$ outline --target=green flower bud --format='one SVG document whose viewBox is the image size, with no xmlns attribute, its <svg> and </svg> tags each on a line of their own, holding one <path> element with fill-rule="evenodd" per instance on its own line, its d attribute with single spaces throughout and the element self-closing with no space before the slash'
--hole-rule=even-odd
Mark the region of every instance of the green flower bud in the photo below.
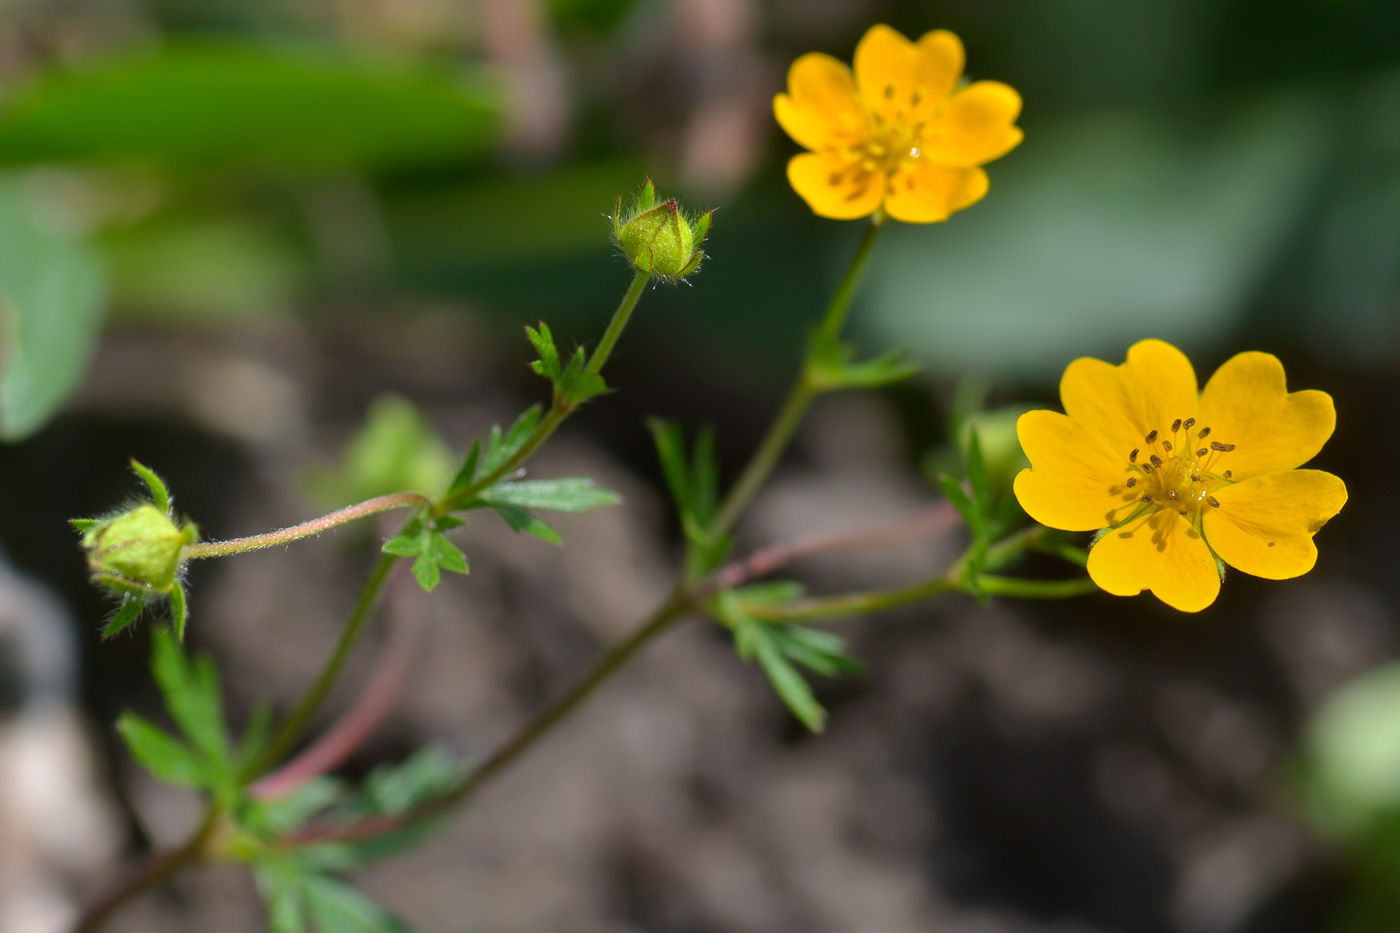
<svg viewBox="0 0 1400 933">
<path fill-rule="evenodd" d="M 663 279 L 680 279 L 697 270 L 704 255 L 700 247 L 708 233 L 713 211 L 707 212 L 697 218 L 687 217 L 680 209 L 675 198 L 657 205 L 654 184 L 647 178 L 633 210 L 624 216 L 622 198 L 618 198 L 613 218 L 615 239 L 622 252 L 636 270 Z"/>
<path fill-rule="evenodd" d="M 182 548 L 198 540 L 194 525 L 177 526 L 170 516 L 151 503 L 136 506 L 113 517 L 97 521 L 84 531 L 82 543 L 94 581 L 124 591 L 146 591 L 168 595 L 177 583 Z"/>
</svg>

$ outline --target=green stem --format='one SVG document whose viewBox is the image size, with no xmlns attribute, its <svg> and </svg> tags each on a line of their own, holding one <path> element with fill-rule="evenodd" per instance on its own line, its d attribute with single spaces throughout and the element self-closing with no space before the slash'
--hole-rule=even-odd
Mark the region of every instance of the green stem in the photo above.
<svg viewBox="0 0 1400 933">
<path fill-rule="evenodd" d="M 305 727 L 318 711 L 331 691 L 349 656 L 355 642 L 377 603 L 382 590 L 397 559 L 390 554 L 380 554 L 348 617 L 335 647 L 324 668 L 293 711 L 285 718 L 258 756 L 246 771 L 244 777 L 250 780 L 275 763 L 294 745 Z"/>
<path fill-rule="evenodd" d="M 710 532 L 714 539 L 729 532 L 760 489 L 786 449 L 812 402 L 820 391 L 813 382 L 812 375 L 817 354 L 838 339 L 882 224 L 882 219 L 877 215 L 868 226 L 810 342 L 801 371 L 786 400 L 754 454 L 724 500 Z"/>
<path fill-rule="evenodd" d="M 983 574 L 978 577 L 979 586 L 986 595 L 1032 599 L 1050 599 L 1067 598 L 1095 592 L 1099 589 L 1089 577 L 1079 577 L 1062 580 L 1035 580 Z"/>
<path fill-rule="evenodd" d="M 598 345 L 594 350 L 586 366 L 586 373 L 598 374 L 606 362 L 626 325 L 650 277 L 649 273 L 637 272 L 629 289 L 622 299 Z"/>
<path fill-rule="evenodd" d="M 414 492 L 400 492 L 371 499 L 303 523 L 267 533 L 223 541 L 199 543 L 185 546 L 180 553 L 183 559 L 197 559 L 226 556 L 266 548 L 317 535 L 331 528 L 360 519 L 395 509 L 409 507 L 424 509 L 432 507 L 433 501 Z"/>
<path fill-rule="evenodd" d="M 283 840 L 288 847 L 298 847 L 331 841 L 355 841 L 396 832 L 448 811 L 473 795 L 483 786 L 506 770 L 565 720 L 645 647 L 669 630 L 694 608 L 689 596 L 679 587 L 626 638 L 606 651 L 574 686 L 539 713 L 449 791 L 405 813 L 374 817 L 346 826 L 307 830 Z"/>
<path fill-rule="evenodd" d="M 554 432 L 573 411 L 573 406 L 564 404 L 557 397 L 548 411 L 516 452 L 496 468 L 476 479 L 461 491 L 440 501 L 431 511 L 435 518 L 445 515 L 473 499 L 480 493 L 516 471 Z M 649 279 L 649 274 L 638 272 L 617 307 L 602 338 L 586 364 L 586 371 L 593 374 L 600 372 L 610 355 L 639 300 Z"/>
</svg>

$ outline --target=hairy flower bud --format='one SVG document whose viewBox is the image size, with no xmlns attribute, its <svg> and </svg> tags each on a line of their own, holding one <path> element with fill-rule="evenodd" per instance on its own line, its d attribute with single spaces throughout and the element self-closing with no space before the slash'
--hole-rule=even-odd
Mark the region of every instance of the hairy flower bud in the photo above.
<svg viewBox="0 0 1400 933">
<path fill-rule="evenodd" d="M 622 198 L 618 198 L 613 218 L 615 239 L 626 258 L 637 271 L 663 279 L 682 279 L 696 270 L 704 256 L 700 247 L 708 233 L 713 210 L 691 219 L 685 215 L 674 198 L 657 205 L 653 182 L 647 179 L 633 210 L 624 216 Z"/>
<path fill-rule="evenodd" d="M 146 503 L 131 508 L 111 518 L 100 520 L 85 530 L 82 541 L 94 582 L 103 583 L 122 590 L 147 591 L 168 594 L 177 583 L 181 551 L 186 544 L 193 543 L 197 536 L 192 525 L 177 526 L 170 516 L 152 504 Z"/>
</svg>

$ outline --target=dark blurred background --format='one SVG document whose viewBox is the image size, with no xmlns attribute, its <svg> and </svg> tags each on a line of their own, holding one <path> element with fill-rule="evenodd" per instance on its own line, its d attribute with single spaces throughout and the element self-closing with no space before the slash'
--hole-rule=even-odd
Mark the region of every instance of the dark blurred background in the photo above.
<svg viewBox="0 0 1400 933">
<path fill-rule="evenodd" d="M 1025 143 L 990 168 L 990 195 L 948 223 L 888 230 L 855 308 L 853 338 L 868 352 L 903 344 L 925 371 L 899 388 L 824 399 L 740 533 L 740 549 L 898 517 L 935 499 L 924 474 L 947 459 L 956 398 L 981 384 L 993 412 L 1054 403 L 1057 376 L 1076 355 L 1119 360 L 1133 340 L 1161 336 L 1189 352 L 1202 378 L 1240 349 L 1278 353 L 1294 388 L 1322 388 L 1337 399 L 1338 432 L 1315 463 L 1347 480 L 1351 503 L 1320 535 L 1317 570 L 1285 584 L 1232 575 L 1215 607 L 1185 618 L 1148 597 L 980 607 L 961 597 L 838 626 L 869 667 L 861 677 L 816 685 L 832 719 L 825 736 L 807 736 L 720 633 L 697 623 L 675 633 L 424 849 L 358 878 L 372 895 L 423 931 L 851 931 L 1280 933 L 1400 930 L 1400 589 L 1392 475 L 1400 450 L 1400 5 L 1385 0 L 893 2 L 866 0 L 8 0 L 0 10 L 0 548 L 0 932 L 50 933 L 146 847 L 176 841 L 197 816 L 196 802 L 136 771 L 110 728 L 121 708 L 154 709 L 145 634 L 98 643 L 104 613 L 65 520 L 106 510 L 134 493 L 130 456 L 159 470 L 208 537 L 254 533 L 312 516 L 394 466 L 342 464 L 376 397 L 402 396 L 375 406 L 380 437 L 441 433 L 440 460 L 542 396 L 522 328 L 544 318 L 568 346 L 595 340 L 628 279 L 604 216 L 648 174 L 695 208 L 719 207 L 705 265 L 692 286 L 650 290 L 608 371 L 615 393 L 583 410 L 535 463 L 535 476 L 590 474 L 624 494 L 623 507 L 562 520 L 563 551 L 482 521 L 465 532 L 473 572 L 426 599 L 398 584 L 349 681 L 364 680 L 387 628 L 422 624 L 429 647 L 393 717 L 344 771 L 351 777 L 433 740 L 467 756 L 491 748 L 639 618 L 668 585 L 678 542 L 643 417 L 715 425 L 728 478 L 754 446 L 858 235 L 858 226 L 815 218 L 787 186 L 782 167 L 796 149 L 771 120 L 771 100 L 796 55 L 818 49 L 847 60 L 871 23 L 960 34 L 972 77 L 1010 82 L 1024 97 Z M 191 642 L 219 658 L 236 718 L 260 695 L 287 706 L 318 668 L 374 549 L 368 528 L 193 569 Z M 261 930 L 263 921 L 247 875 L 223 868 L 197 874 L 127 912 L 112 930 Z M 927 575 L 958 552 L 956 538 L 800 566 L 814 591 L 897 584 Z"/>
</svg>

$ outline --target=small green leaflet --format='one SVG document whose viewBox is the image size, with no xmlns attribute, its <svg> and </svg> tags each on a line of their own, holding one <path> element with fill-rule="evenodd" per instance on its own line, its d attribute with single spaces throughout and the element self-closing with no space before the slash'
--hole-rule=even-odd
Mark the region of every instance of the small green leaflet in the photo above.
<svg viewBox="0 0 1400 933">
<path fill-rule="evenodd" d="M 523 508 L 535 508 L 574 513 L 619 503 L 620 499 L 617 493 L 595 486 L 593 480 L 587 476 L 547 480 L 526 480 L 500 483 L 482 492 L 479 499 L 491 506 L 505 505 Z"/>
<path fill-rule="evenodd" d="M 698 431 L 691 456 L 687 458 L 683 435 L 679 425 L 652 417 L 647 423 L 655 444 L 666 482 L 676 506 L 687 542 L 687 572 L 694 576 L 703 575 L 716 567 L 728 551 L 728 536 L 713 537 L 710 531 L 718 506 L 718 468 L 713 431 L 705 427 Z"/>
<path fill-rule="evenodd" d="M 550 380 L 554 387 L 557 399 L 566 407 L 572 408 L 607 391 L 606 383 L 599 374 L 586 372 L 587 357 L 582 347 L 577 348 L 566 364 L 562 364 L 549 327 L 541 321 L 538 329 L 526 328 L 527 336 L 539 354 L 539 359 L 531 364 L 531 368 L 538 374 Z"/>
<path fill-rule="evenodd" d="M 256 885 L 267 909 L 269 929 L 274 933 L 306 933 L 310 930 L 320 933 L 407 933 L 408 928 L 360 891 L 347 883 L 307 868 L 295 857 L 283 854 L 274 859 L 264 859 L 255 870 Z"/>
<path fill-rule="evenodd" d="M 716 615 L 732 628 L 736 650 L 743 661 L 757 660 L 776 692 L 791 712 L 812 732 L 822 732 L 827 715 L 796 665 L 800 665 L 822 676 L 831 677 L 860 672 L 861 663 L 846 653 L 843 640 L 834 634 L 794 624 L 784 625 L 763 623 L 745 614 L 740 606 L 745 599 L 772 600 L 793 592 L 792 584 L 766 584 L 759 587 L 721 594 L 712 605 Z"/>
<path fill-rule="evenodd" d="M 442 571 L 464 574 L 468 573 L 469 567 L 464 553 L 453 544 L 437 529 L 416 521 L 403 533 L 386 541 L 382 547 L 383 552 L 396 556 L 413 558 L 412 571 L 420 586 L 429 593 L 439 584 Z M 439 520 L 438 526 L 442 527 L 447 524 L 447 520 Z"/>
<path fill-rule="evenodd" d="M 849 345 L 833 340 L 829 340 L 813 346 L 812 365 L 812 380 L 815 387 L 823 392 L 848 388 L 876 388 L 904 380 L 917 373 L 920 368 L 918 364 L 907 361 L 907 350 L 898 348 L 864 361 L 853 362 L 854 352 Z"/>
<path fill-rule="evenodd" d="M 469 488 L 478 475 L 487 476 L 503 464 L 521 448 L 540 421 L 542 409 L 536 404 L 525 410 L 505 433 L 497 424 L 492 426 L 484 451 L 480 442 L 474 444 L 464 464 L 450 484 L 447 495 L 449 499 L 459 496 Z"/>
<path fill-rule="evenodd" d="M 562 539 L 553 528 L 524 509 L 513 505 L 495 505 L 491 507 L 515 532 L 528 534 L 553 544 L 562 546 Z"/>
</svg>

